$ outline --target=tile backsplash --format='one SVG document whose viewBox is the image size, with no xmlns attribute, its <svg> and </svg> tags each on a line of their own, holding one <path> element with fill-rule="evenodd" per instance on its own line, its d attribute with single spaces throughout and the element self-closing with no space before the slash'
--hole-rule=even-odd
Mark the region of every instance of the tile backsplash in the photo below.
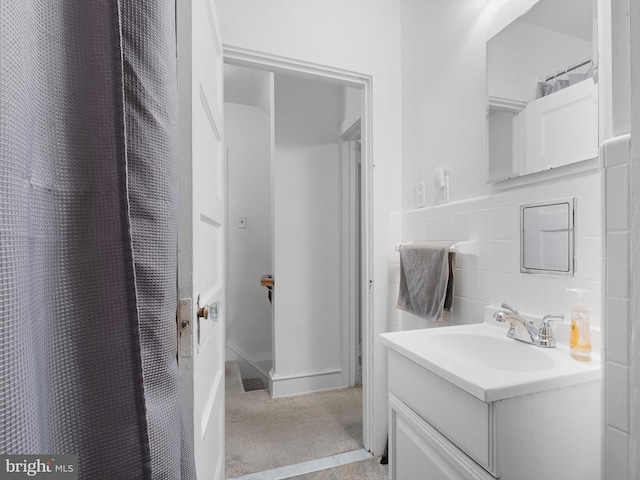
<svg viewBox="0 0 640 480">
<path fill-rule="evenodd" d="M 454 308 L 439 325 L 395 309 L 399 282 L 399 254 L 392 250 L 390 254 L 390 330 L 401 330 L 443 325 L 475 323 L 483 322 L 485 305 L 498 306 L 505 302 L 515 306 L 522 312 L 541 317 L 548 313 L 570 313 L 575 297 L 565 288 L 582 288 L 588 290 L 585 301 L 591 313 L 593 327 L 599 327 L 601 315 L 601 275 L 603 256 L 601 237 L 601 177 L 598 169 L 575 176 L 555 179 L 542 183 L 502 191 L 496 190 L 487 196 L 426 208 L 401 212 L 401 236 L 399 242 L 476 240 L 478 245 L 478 256 L 457 255 L 457 263 Z M 520 205 L 563 198 L 576 197 L 575 246 L 576 268 L 574 277 L 562 277 L 550 275 L 526 274 L 520 272 Z"/>
</svg>

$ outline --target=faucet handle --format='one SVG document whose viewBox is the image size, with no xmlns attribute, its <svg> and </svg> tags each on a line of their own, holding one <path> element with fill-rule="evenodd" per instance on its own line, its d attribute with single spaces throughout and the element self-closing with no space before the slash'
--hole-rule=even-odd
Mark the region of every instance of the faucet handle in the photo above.
<svg viewBox="0 0 640 480">
<path fill-rule="evenodd" d="M 552 321 L 564 322 L 564 315 L 557 313 L 551 313 L 553 314 L 548 314 L 543 317 L 541 327 L 540 325 L 539 333 L 540 337 L 551 338 L 553 334 L 550 324 L 551 320 Z"/>
<path fill-rule="evenodd" d="M 513 314 L 518 315 L 519 313 L 518 309 L 506 303 L 502 303 L 501 307 L 508 310 L 512 312 Z"/>
</svg>

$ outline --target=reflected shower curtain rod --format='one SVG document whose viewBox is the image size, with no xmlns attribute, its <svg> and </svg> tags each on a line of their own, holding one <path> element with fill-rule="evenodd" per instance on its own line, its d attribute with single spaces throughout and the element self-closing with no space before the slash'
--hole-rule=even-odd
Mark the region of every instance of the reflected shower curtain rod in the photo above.
<svg viewBox="0 0 640 480">
<path fill-rule="evenodd" d="M 565 69 L 557 71 L 554 75 L 549 76 L 545 78 L 545 82 L 553 79 L 556 78 L 561 75 L 569 72 L 576 69 L 593 62 L 592 58 L 589 58 L 572 65 Z"/>
</svg>

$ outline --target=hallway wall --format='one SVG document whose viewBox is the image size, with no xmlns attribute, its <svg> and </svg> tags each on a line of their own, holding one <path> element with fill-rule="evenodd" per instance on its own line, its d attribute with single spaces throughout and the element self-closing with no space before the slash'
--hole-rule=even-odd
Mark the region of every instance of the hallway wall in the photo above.
<svg viewBox="0 0 640 480">
<path fill-rule="evenodd" d="M 228 359 L 241 356 L 244 370 L 250 368 L 245 364 L 264 362 L 263 374 L 266 381 L 272 357 L 272 309 L 268 300 L 266 288 L 260 285 L 261 275 L 273 273 L 271 223 L 271 148 L 269 119 L 265 113 L 255 106 L 225 103 L 225 140 L 228 151 L 228 219 L 227 328 Z M 246 228 L 238 228 L 239 216 L 246 216 Z"/>
<path fill-rule="evenodd" d="M 340 214 L 338 128 L 342 114 L 342 88 L 337 86 L 275 74 L 274 226 L 274 278 L 275 282 L 274 325 L 275 359 L 272 381 L 272 396 L 278 396 L 344 386 L 342 380 L 340 293 L 339 287 L 340 259 Z"/>
</svg>

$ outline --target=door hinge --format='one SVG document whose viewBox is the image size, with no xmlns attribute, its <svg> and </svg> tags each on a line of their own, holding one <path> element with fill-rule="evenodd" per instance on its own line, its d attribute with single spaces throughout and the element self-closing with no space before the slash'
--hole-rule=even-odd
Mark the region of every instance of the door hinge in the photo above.
<svg viewBox="0 0 640 480">
<path fill-rule="evenodd" d="M 178 340 L 178 358 L 187 358 L 192 357 L 193 347 L 193 307 L 191 298 L 178 298 L 177 318 Z"/>
</svg>

